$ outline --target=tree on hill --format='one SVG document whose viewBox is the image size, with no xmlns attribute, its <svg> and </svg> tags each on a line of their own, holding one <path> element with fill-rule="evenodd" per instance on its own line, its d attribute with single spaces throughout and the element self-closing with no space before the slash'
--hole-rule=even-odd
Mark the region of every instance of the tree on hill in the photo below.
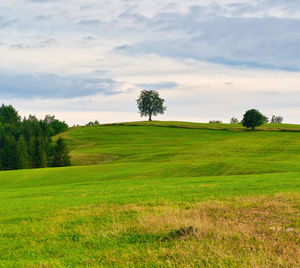
<svg viewBox="0 0 300 268">
<path fill-rule="evenodd" d="M 141 116 L 148 116 L 150 122 L 151 120 L 152 122 L 152 116 L 155 116 L 159 114 L 163 114 L 166 110 L 167 109 L 164 105 L 163 107 L 164 99 L 160 98 L 159 94 L 157 91 L 151 90 L 142 90 L 138 99 L 137 100 L 137 105 Z"/>
<path fill-rule="evenodd" d="M 248 128 L 250 128 L 254 129 L 254 128 L 259 126 L 265 123 L 266 119 L 266 117 L 257 110 L 256 109 L 252 109 L 245 112 L 242 122 L 242 125 Z"/>
<path fill-rule="evenodd" d="M 232 117 L 230 121 L 231 124 L 239 124 L 239 120 L 237 118 L 233 117 Z"/>
<path fill-rule="evenodd" d="M 70 158 L 68 149 L 66 144 L 63 138 L 59 137 L 61 138 L 58 138 L 54 147 L 53 154 L 52 166 L 54 167 L 58 167 L 69 166 L 70 164 Z"/>
<path fill-rule="evenodd" d="M 97 120 L 96 120 L 93 122 L 91 121 L 86 124 L 86 126 L 96 126 L 100 125 L 100 122 Z"/>
<path fill-rule="evenodd" d="M 283 121 L 283 117 L 281 116 L 277 116 L 273 115 L 271 119 L 270 123 L 275 124 L 281 124 Z"/>
</svg>

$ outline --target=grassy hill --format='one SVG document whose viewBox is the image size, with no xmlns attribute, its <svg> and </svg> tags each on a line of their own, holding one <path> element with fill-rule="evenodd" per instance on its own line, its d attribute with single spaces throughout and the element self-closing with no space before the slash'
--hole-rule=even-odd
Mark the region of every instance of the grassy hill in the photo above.
<svg viewBox="0 0 300 268">
<path fill-rule="evenodd" d="M 183 122 L 134 122 L 88 127 L 75 127 L 62 134 L 71 150 L 73 167 L 0 172 L 0 267 L 17 267 L 136 266 L 194 266 L 225 267 L 237 266 L 250 267 L 299 266 L 300 224 L 300 125 L 264 125 L 257 131 L 247 131 L 239 125 L 221 124 L 203 124 Z"/>
</svg>

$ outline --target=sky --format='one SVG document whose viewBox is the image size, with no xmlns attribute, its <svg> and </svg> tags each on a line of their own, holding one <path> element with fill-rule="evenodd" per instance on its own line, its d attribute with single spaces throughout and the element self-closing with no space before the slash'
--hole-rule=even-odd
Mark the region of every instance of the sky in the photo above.
<svg viewBox="0 0 300 268">
<path fill-rule="evenodd" d="M 13 105 L 23 117 L 33 113 L 41 118 L 47 114 L 52 114 L 70 124 L 83 124 L 97 119 L 101 123 L 143 120 L 138 113 L 136 102 L 141 89 L 151 89 L 159 91 L 161 97 L 165 99 L 167 110 L 165 114 L 157 117 L 158 120 L 176 120 L 202 122 L 217 120 L 227 122 L 234 116 L 241 120 L 245 111 L 252 108 L 258 109 L 267 116 L 276 115 L 283 116 L 286 123 L 300 123 L 300 0 L 146 0 L 12 0 L 0 2 L 0 102 Z"/>
</svg>

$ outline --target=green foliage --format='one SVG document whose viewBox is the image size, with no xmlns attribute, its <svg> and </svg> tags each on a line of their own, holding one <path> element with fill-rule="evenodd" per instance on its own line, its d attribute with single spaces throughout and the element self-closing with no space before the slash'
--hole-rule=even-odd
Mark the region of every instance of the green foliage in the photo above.
<svg viewBox="0 0 300 268">
<path fill-rule="evenodd" d="M 239 124 L 239 120 L 237 118 L 233 117 L 232 117 L 230 121 L 231 124 Z"/>
<path fill-rule="evenodd" d="M 212 124 L 220 124 L 223 122 L 219 120 L 210 120 L 209 123 Z"/>
<path fill-rule="evenodd" d="M 269 123 L 269 118 L 267 116 L 263 115 L 263 124 L 265 124 Z"/>
<path fill-rule="evenodd" d="M 7 106 L 3 104 L 2 105 L 0 108 L 0 122 L 3 124 L 17 125 L 21 120 L 21 118 L 18 114 L 16 110 L 10 105 Z"/>
<path fill-rule="evenodd" d="M 242 125 L 248 128 L 252 128 L 253 129 L 256 127 L 263 125 L 267 120 L 267 118 L 257 110 L 256 109 L 253 109 L 249 110 L 245 113 L 242 121 Z"/>
<path fill-rule="evenodd" d="M 65 131 L 68 129 L 68 125 L 63 121 L 58 121 L 60 120 L 55 119 L 55 116 L 47 115 L 46 115 L 44 119 L 44 123 L 49 127 L 51 132 L 50 135 L 52 136 Z"/>
<path fill-rule="evenodd" d="M 17 152 L 17 145 L 14 136 L 10 135 L 5 135 L 3 139 L 3 146 L 1 151 L 1 155 L 2 169 L 6 170 L 17 169 L 18 164 L 17 161 L 18 160 L 16 152 Z"/>
<path fill-rule="evenodd" d="M 36 137 L 34 141 L 34 148 L 33 163 L 33 167 L 36 168 L 43 168 L 48 166 L 48 161 L 49 155 L 47 155 L 48 149 L 48 144 L 47 140 L 42 137 Z"/>
<path fill-rule="evenodd" d="M 96 126 L 100 125 L 99 121 L 97 120 L 93 121 L 95 122 L 90 121 L 90 122 L 85 125 L 87 126 Z"/>
<path fill-rule="evenodd" d="M 70 164 L 70 158 L 68 149 L 66 144 L 63 138 L 59 137 L 61 138 L 58 138 L 55 145 L 53 149 L 53 153 L 52 166 L 54 167 L 58 167 L 69 166 Z"/>
<path fill-rule="evenodd" d="M 26 141 L 23 135 L 21 135 L 18 140 L 17 145 L 17 169 L 26 169 L 31 167 L 31 163 L 27 145 Z"/>
<path fill-rule="evenodd" d="M 50 148 L 51 136 L 66 130 L 68 128 L 67 124 L 56 119 L 52 116 L 46 116 L 44 120 L 38 120 L 35 116 L 31 115 L 27 118 L 21 119 L 16 110 L 11 106 L 6 106 L 3 104 L 0 108 L 0 170 L 22 169 L 31 168 L 42 168 L 50 165 L 50 157 L 52 157 Z"/>
<path fill-rule="evenodd" d="M 163 107 L 164 101 L 164 99 L 160 98 L 159 94 L 157 91 L 151 90 L 142 90 L 138 99 L 137 100 L 137 105 L 141 116 L 147 116 L 149 117 L 149 121 L 152 121 L 152 116 L 155 116 L 159 114 L 163 114 L 166 110 L 167 109 L 164 105 Z"/>
<path fill-rule="evenodd" d="M 281 116 L 277 116 L 273 115 L 271 119 L 270 123 L 275 124 L 282 124 L 283 120 L 283 117 Z"/>
</svg>

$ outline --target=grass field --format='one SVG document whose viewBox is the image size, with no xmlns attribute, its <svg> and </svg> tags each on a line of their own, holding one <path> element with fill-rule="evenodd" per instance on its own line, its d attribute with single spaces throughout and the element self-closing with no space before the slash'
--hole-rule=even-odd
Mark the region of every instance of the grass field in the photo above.
<svg viewBox="0 0 300 268">
<path fill-rule="evenodd" d="M 240 125 L 220 124 L 202 124 L 182 122 L 135 122 L 119 124 L 73 128 L 61 135 L 67 139 L 72 155 L 73 167 L 0 172 L 0 267 L 106 267 L 155 267 L 159 266 L 182 267 L 300 267 L 300 125 L 265 125 L 257 131 L 245 131 Z"/>
</svg>

